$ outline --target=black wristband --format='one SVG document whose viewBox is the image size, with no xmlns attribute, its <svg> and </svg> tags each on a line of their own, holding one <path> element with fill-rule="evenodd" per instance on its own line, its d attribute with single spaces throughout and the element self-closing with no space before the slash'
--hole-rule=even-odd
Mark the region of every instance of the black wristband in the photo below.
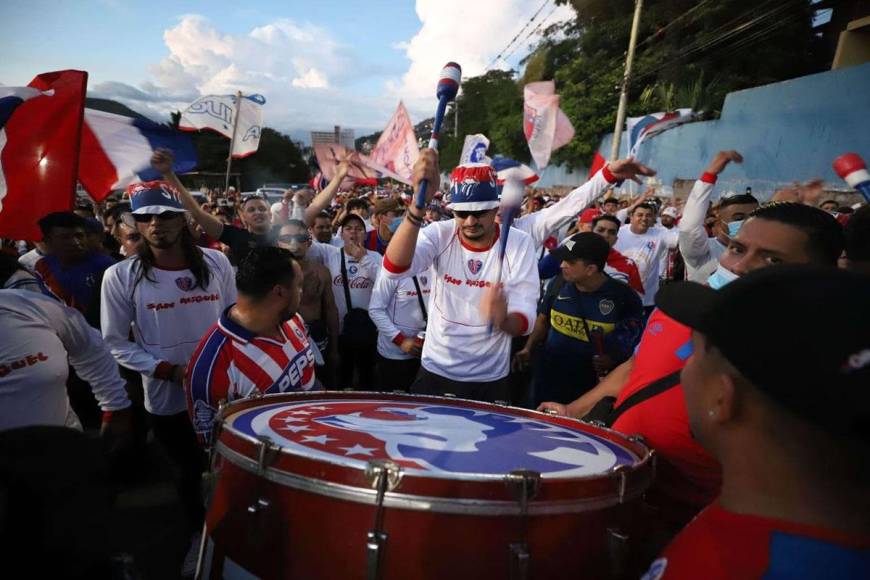
<svg viewBox="0 0 870 580">
<path fill-rule="evenodd" d="M 409 222 L 418 227 L 422 226 L 423 220 L 419 217 L 414 215 L 413 215 L 410 211 L 406 212 L 406 218 L 407 218 Z"/>
</svg>

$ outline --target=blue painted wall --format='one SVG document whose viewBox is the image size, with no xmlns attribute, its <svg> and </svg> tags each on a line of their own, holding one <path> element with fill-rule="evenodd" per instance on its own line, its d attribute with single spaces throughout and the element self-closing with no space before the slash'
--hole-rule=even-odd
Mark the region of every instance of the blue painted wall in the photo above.
<svg viewBox="0 0 870 580">
<path fill-rule="evenodd" d="M 638 158 L 657 170 L 662 183 L 669 185 L 676 179 L 696 179 L 719 150 L 736 149 L 744 155 L 744 164 L 731 164 L 720 177 L 715 193 L 730 190 L 740 191 L 749 185 L 759 197 L 765 199 L 777 188 L 797 180 L 804 181 L 817 177 L 823 178 L 828 189 L 845 190 L 849 187 L 832 171 L 831 162 L 844 152 L 858 152 L 870 164 L 870 63 L 822 73 L 728 94 L 719 120 L 689 124 L 670 130 L 643 142 L 638 150 Z M 612 134 L 607 134 L 599 149 L 605 157 L 609 157 Z M 623 158 L 627 153 L 624 137 L 621 144 Z"/>
</svg>

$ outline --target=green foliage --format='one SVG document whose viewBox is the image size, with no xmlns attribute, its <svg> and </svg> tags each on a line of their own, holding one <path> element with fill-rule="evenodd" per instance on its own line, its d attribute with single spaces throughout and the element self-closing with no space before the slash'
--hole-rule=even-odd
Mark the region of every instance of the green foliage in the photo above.
<svg viewBox="0 0 870 580">
<path fill-rule="evenodd" d="M 729 92 L 817 72 L 823 68 L 822 52 L 811 27 L 812 6 L 805 0 L 644 0 L 629 98 L 628 117 L 686 107 L 716 115 Z M 530 157 L 522 133 L 522 86 L 530 82 L 555 79 L 563 110 L 575 125 L 575 139 L 553 155 L 553 162 L 575 166 L 588 164 L 603 135 L 613 130 L 634 7 L 634 0 L 556 0 L 557 4 L 570 4 L 576 11 L 575 21 L 549 29 L 540 44 L 525 60 L 525 74 L 515 82 L 508 72 L 494 71 L 463 81 L 463 92 L 460 98 L 460 143 L 446 138 L 442 148 L 443 167 L 457 161 L 464 135 L 481 131 L 493 141 L 490 153 L 501 153 L 526 161 Z M 452 131 L 452 117 L 445 124 Z"/>
</svg>

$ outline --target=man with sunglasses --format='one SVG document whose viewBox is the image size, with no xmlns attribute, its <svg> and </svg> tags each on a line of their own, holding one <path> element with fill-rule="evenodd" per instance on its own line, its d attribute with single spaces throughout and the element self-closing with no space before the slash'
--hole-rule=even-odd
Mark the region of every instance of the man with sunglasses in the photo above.
<svg viewBox="0 0 870 580">
<path fill-rule="evenodd" d="M 103 280 L 101 321 L 104 340 L 118 363 L 143 375 L 144 405 L 150 415 L 153 432 L 181 473 L 180 494 L 192 530 L 200 529 L 204 515 L 200 483 L 200 478 L 205 462 L 189 417 L 182 383 L 186 367 L 203 334 L 237 298 L 232 266 L 222 252 L 196 246 L 187 223 L 187 214 L 180 202 L 180 192 L 167 182 L 153 181 L 128 187 L 133 217 L 144 242 L 136 255 L 107 269 Z M 193 537 L 191 549 L 194 554 L 198 544 Z"/>
<path fill-rule="evenodd" d="M 307 333 L 316 346 L 315 353 L 317 378 L 328 387 L 332 387 L 334 383 L 334 373 L 338 367 L 338 350 L 339 321 L 335 298 L 332 291 L 332 278 L 328 269 L 323 265 L 308 259 L 307 255 L 313 243 L 311 235 L 303 222 L 292 218 L 287 224 L 281 227 L 278 238 L 278 246 L 287 249 L 300 266 L 303 275 L 302 286 L 302 295 L 298 310 L 304 321 Z"/>
<path fill-rule="evenodd" d="M 714 236 L 709 238 L 704 223 L 710 204 L 711 195 L 719 174 L 732 162 L 741 164 L 743 159 L 739 152 L 732 150 L 719 152 L 693 187 L 683 209 L 683 215 L 678 225 L 679 235 L 679 248 L 685 262 L 688 280 L 704 283 L 718 266 L 719 258 L 725 251 L 731 238 L 735 236 L 740 226 L 746 218 L 758 205 L 756 198 L 750 194 L 742 194 L 723 197 L 717 209 L 718 217 L 714 226 Z"/>
</svg>

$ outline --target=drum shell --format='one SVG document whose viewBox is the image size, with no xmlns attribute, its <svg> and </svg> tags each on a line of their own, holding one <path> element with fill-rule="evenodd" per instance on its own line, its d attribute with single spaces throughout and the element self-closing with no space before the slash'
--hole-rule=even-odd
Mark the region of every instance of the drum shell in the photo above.
<svg viewBox="0 0 870 580">
<path fill-rule="evenodd" d="M 530 578 L 612 578 L 612 528 L 627 534 L 641 495 L 652 477 L 652 461 L 643 461 L 633 470 L 582 478 L 543 480 L 539 492 L 529 504 L 530 513 L 524 523 L 514 496 L 504 481 L 466 481 L 406 476 L 395 490 L 387 493 L 383 510 L 383 530 L 387 536 L 381 576 L 384 580 L 411 578 L 510 578 L 510 545 L 527 537 L 530 560 Z M 287 454 L 280 454 L 263 473 L 256 472 L 257 443 L 226 431 L 221 434 L 216 463 L 216 485 L 207 517 L 205 561 L 201 577 L 222 578 L 227 566 L 238 566 L 260 578 L 366 578 L 366 541 L 376 517 L 374 493 L 363 472 Z M 594 434 L 618 441 L 642 457 L 646 451 L 643 446 L 599 429 Z M 346 490 L 356 490 L 357 497 L 341 497 Z"/>
</svg>

